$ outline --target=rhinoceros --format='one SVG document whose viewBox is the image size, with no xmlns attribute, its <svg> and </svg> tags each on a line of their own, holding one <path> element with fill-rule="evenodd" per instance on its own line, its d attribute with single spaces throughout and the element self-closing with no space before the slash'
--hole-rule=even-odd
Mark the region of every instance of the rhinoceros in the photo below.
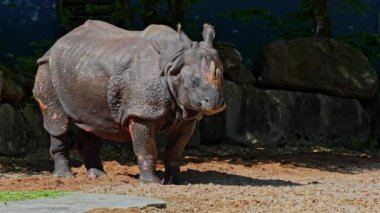
<svg viewBox="0 0 380 213">
<path fill-rule="evenodd" d="M 124 142 L 132 142 L 140 173 L 139 180 L 144 183 L 156 183 L 175 184 L 180 181 L 180 156 L 198 121 L 205 115 L 211 115 L 222 111 L 225 107 L 223 96 L 223 65 L 212 43 L 215 36 L 214 28 L 208 24 L 204 24 L 202 34 L 204 40 L 200 42 L 191 41 L 179 27 L 177 31 L 165 25 L 151 25 L 141 31 L 128 31 L 101 21 L 89 20 L 59 39 L 37 62 L 39 66 L 37 71 L 33 93 L 42 112 L 45 128 L 50 135 L 50 153 L 54 162 L 54 177 L 69 177 L 74 176 L 69 166 L 69 149 L 67 139 L 68 126 L 72 123 L 81 130 L 77 146 L 78 152 L 87 170 L 87 177 L 95 178 L 106 174 L 99 155 L 102 139 Z M 167 139 L 164 161 L 165 167 L 165 177 L 162 182 L 156 175 L 157 148 L 155 138 L 157 133 L 162 133 Z"/>
</svg>

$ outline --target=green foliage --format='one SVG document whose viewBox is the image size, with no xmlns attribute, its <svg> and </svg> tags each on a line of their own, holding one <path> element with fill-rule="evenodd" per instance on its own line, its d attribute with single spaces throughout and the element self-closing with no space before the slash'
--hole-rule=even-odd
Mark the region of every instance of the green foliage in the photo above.
<svg viewBox="0 0 380 213">
<path fill-rule="evenodd" d="M 380 36 L 379 34 L 360 32 L 362 33 L 354 33 L 341 37 L 337 38 L 340 40 L 344 42 L 361 50 L 370 60 L 372 59 L 376 59 L 380 58 Z"/>
<path fill-rule="evenodd" d="M 241 21 L 246 24 L 247 24 L 251 22 L 256 19 L 262 19 L 268 23 L 268 24 L 272 25 L 278 22 L 278 17 L 275 16 L 268 10 L 260 8 L 243 8 L 245 9 L 234 10 L 230 11 L 225 14 L 227 18 L 235 19 Z"/>
<path fill-rule="evenodd" d="M 17 6 L 15 2 L 10 1 L 0 0 L 0 4 L 2 4 L 6 3 L 8 7 L 12 9 L 16 8 L 16 6 Z"/>
<path fill-rule="evenodd" d="M 298 37 L 316 36 L 315 27 L 315 17 L 318 16 L 319 18 L 332 17 L 340 13 L 347 12 L 347 11 L 356 12 L 364 15 L 369 8 L 368 4 L 364 3 L 360 0 L 340 0 L 340 7 L 332 11 L 325 11 L 325 13 L 320 13 L 320 5 L 314 0 L 299 0 L 299 10 L 288 14 L 284 16 L 277 16 L 267 9 L 259 8 L 246 8 L 227 12 L 225 15 L 229 18 L 241 21 L 244 23 L 249 23 L 255 20 L 263 20 L 268 28 L 273 30 L 275 34 L 272 39 L 290 39 Z M 380 58 L 379 47 L 380 49 L 380 35 L 372 33 L 354 33 L 338 38 L 338 39 L 362 50 L 367 57 L 371 59 Z"/>
<path fill-rule="evenodd" d="M 341 12 L 343 12 L 349 10 L 355 12 L 357 12 L 363 15 L 364 15 L 365 11 L 369 9 L 369 5 L 367 3 L 363 3 L 363 1 L 359 0 L 340 0 L 342 7 L 336 11 Z"/>
<path fill-rule="evenodd" d="M 263 20 L 268 28 L 274 30 L 276 33 L 272 39 L 280 39 L 278 38 L 288 39 L 303 36 L 312 36 L 312 20 L 309 14 L 304 11 L 303 10 L 288 14 L 282 17 L 280 16 L 275 16 L 273 13 L 266 9 L 258 8 L 246 8 L 238 10 L 230 11 L 225 14 L 227 18 L 235 19 L 247 24 L 255 20 Z"/>
<path fill-rule="evenodd" d="M 44 40 L 37 42 L 33 42 L 29 44 L 34 50 L 33 54 L 29 56 L 16 56 L 15 59 L 15 63 L 14 67 L 13 67 L 16 72 L 23 75 L 28 78 L 34 78 L 35 74 L 37 70 L 37 62 L 36 64 L 37 59 L 41 57 L 48 49 L 53 43 L 53 41 L 49 40 Z"/>
<path fill-rule="evenodd" d="M 126 14 L 131 11 L 126 11 L 125 5 L 124 5 L 122 0 L 116 0 L 111 4 L 105 4 L 101 5 L 93 3 L 85 4 L 83 9 L 84 11 L 80 10 L 76 7 L 65 7 L 58 11 L 58 15 L 60 19 L 63 26 L 68 29 L 74 28 L 78 26 L 83 23 L 83 21 L 90 19 L 94 19 L 101 20 L 108 22 L 112 24 L 118 24 L 126 19 L 127 15 Z"/>
<path fill-rule="evenodd" d="M 18 201 L 31 199 L 44 198 L 54 198 L 59 197 L 64 195 L 64 192 L 55 190 L 48 190 L 44 191 L 40 191 L 20 192 L 13 192 L 1 191 L 0 194 L 0 200 L 1 202 Z"/>
</svg>

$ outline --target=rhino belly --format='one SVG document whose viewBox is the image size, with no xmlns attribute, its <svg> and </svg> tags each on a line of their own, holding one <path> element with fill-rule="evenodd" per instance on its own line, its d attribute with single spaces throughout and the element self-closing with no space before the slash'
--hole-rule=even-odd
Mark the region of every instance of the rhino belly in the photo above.
<svg viewBox="0 0 380 213">
<path fill-rule="evenodd" d="M 106 139 L 121 141 L 127 140 L 128 136 L 114 120 L 111 116 L 107 101 L 107 91 L 109 78 L 106 72 L 102 72 L 95 67 L 91 68 L 73 69 L 71 70 L 67 69 L 63 70 L 59 69 L 55 70 L 55 74 L 53 77 L 54 86 L 62 107 L 65 112 L 78 127 L 88 132 L 91 132 Z"/>
<path fill-rule="evenodd" d="M 106 83 L 102 82 L 96 82 L 94 81 L 90 82 L 84 79 L 81 84 L 80 84 L 75 87 L 66 87 L 61 85 L 59 94 L 58 96 L 65 112 L 74 122 L 80 128 L 88 132 L 91 132 L 106 139 L 122 141 L 126 140 L 127 136 L 118 124 L 113 119 L 110 114 L 106 96 Z"/>
</svg>

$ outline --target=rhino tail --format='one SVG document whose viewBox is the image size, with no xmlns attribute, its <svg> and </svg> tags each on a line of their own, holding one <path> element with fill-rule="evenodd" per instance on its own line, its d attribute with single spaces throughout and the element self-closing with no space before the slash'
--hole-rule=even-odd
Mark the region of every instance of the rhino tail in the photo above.
<svg viewBox="0 0 380 213">
<path fill-rule="evenodd" d="M 40 65 L 48 63 L 49 61 L 51 49 L 49 49 L 42 57 L 37 60 L 37 65 Z"/>
</svg>

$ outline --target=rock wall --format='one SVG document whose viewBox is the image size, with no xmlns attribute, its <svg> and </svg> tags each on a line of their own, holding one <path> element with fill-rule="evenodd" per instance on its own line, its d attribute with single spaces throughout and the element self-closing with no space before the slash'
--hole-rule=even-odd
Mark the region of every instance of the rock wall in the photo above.
<svg viewBox="0 0 380 213">
<path fill-rule="evenodd" d="M 331 39 L 321 38 L 302 38 L 288 41 L 276 41 L 270 44 L 263 50 L 262 55 L 255 63 L 255 69 L 249 70 L 243 63 L 241 56 L 233 46 L 218 48 L 219 54 L 224 62 L 225 70 L 225 81 L 224 90 L 227 107 L 223 113 L 202 120 L 199 126 L 201 135 L 200 139 L 202 144 L 215 144 L 223 141 L 262 146 L 295 145 L 366 145 L 372 140 L 380 137 L 380 124 L 377 120 L 380 115 L 380 96 L 376 96 L 378 84 L 377 76 L 367 59 L 361 52 L 345 44 Z M 250 80 L 251 76 L 256 76 L 257 80 Z M 206 132 L 203 137 L 202 132 Z"/>
<path fill-rule="evenodd" d="M 377 75 L 365 56 L 362 52 L 343 43 L 332 39 L 318 37 L 316 38 L 300 38 L 287 41 L 280 40 L 271 43 L 264 48 L 261 59 L 257 61 L 254 72 L 258 79 L 258 83 L 261 87 L 300 91 L 307 91 L 320 93 L 324 93 L 340 97 L 346 97 L 360 99 L 367 99 L 373 97 L 377 91 Z"/>
<path fill-rule="evenodd" d="M 23 154 L 32 150 L 48 146 L 49 138 L 43 127 L 42 117 L 35 105 L 31 104 L 27 104 L 27 102 L 23 101 L 24 95 L 23 91 L 20 86 L 16 84 L 12 76 L 10 76 L 11 71 L 3 66 L 0 66 L 0 155 L 11 156 Z"/>
<path fill-rule="evenodd" d="M 380 96 L 377 92 L 378 84 L 377 75 L 364 55 L 357 50 L 332 39 L 314 38 L 304 38 L 288 41 L 277 41 L 270 44 L 264 49 L 262 55 L 255 63 L 255 69 L 245 65 L 239 52 L 233 45 L 216 45 L 225 67 L 224 73 L 225 77 L 224 91 L 227 107 L 225 111 L 214 116 L 207 117 L 200 122 L 189 145 L 194 147 L 200 144 L 216 144 L 224 142 L 261 146 L 296 145 L 366 145 L 372 140 L 380 140 Z M 16 155 L 25 153 L 37 148 L 48 147 L 49 143 L 49 138 L 43 127 L 42 118 L 36 106 L 27 104 L 23 90 L 16 82 L 10 70 L 0 65 L 0 155 Z"/>
</svg>

